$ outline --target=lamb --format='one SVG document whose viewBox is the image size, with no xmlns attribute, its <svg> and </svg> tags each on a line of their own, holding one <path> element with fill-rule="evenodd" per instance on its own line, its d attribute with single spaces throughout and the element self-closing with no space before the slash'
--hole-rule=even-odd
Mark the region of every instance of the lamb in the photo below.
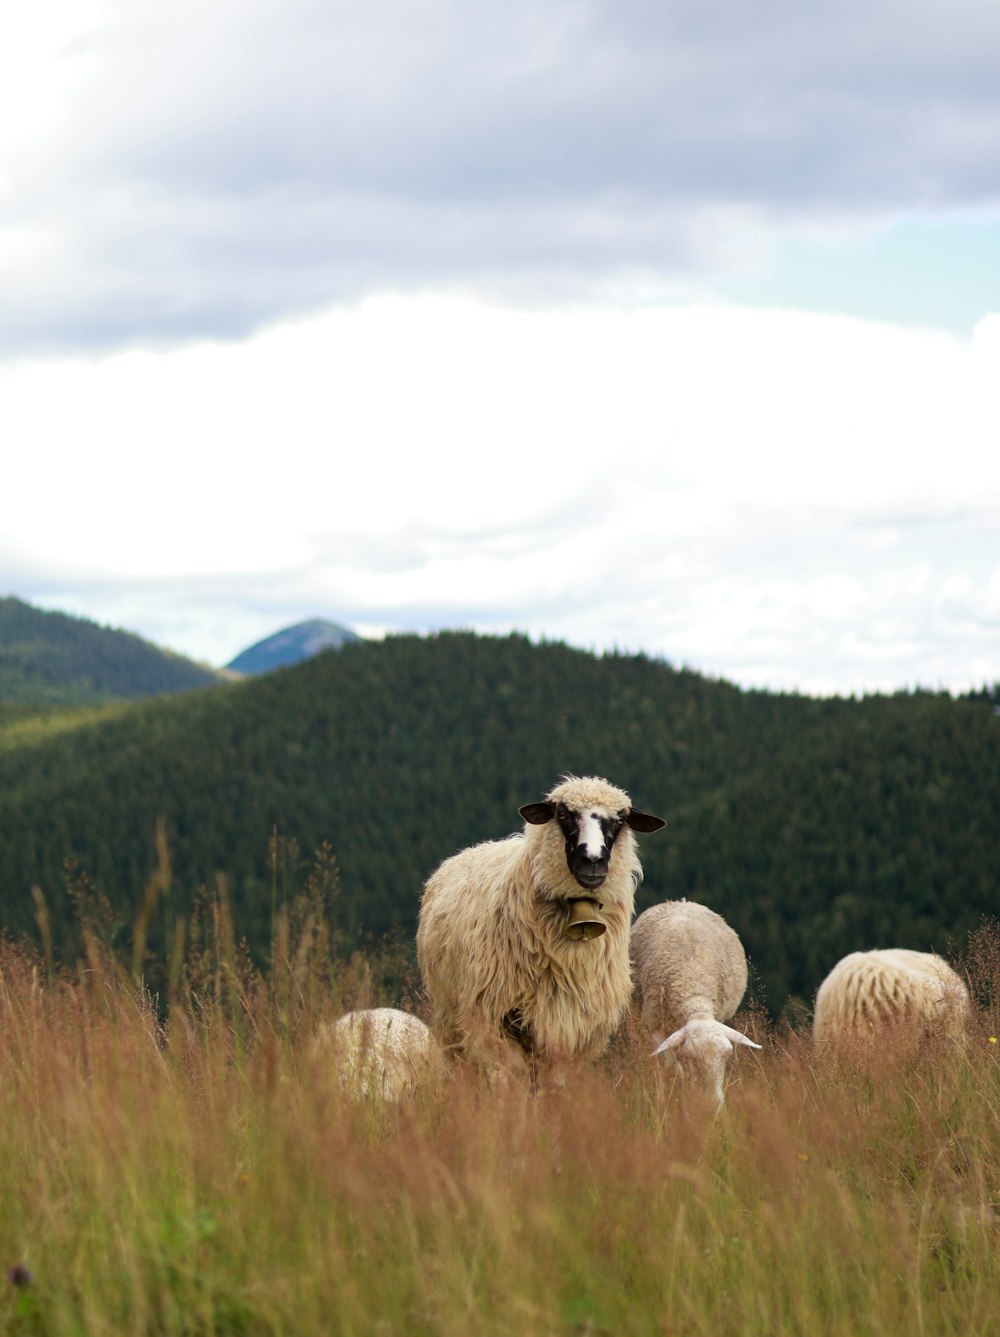
<svg viewBox="0 0 1000 1337">
<path fill-rule="evenodd" d="M 533 1062 L 556 1064 L 568 1059 L 600 1055 L 626 1013 L 631 993 L 628 938 L 636 888 L 643 876 L 632 832 L 652 833 L 665 825 L 664 820 L 633 807 L 629 794 L 600 777 L 565 776 L 542 800 L 519 808 L 525 829 L 505 839 L 478 844 L 447 858 L 425 882 L 417 932 L 418 962 L 432 1009 L 431 1023 L 450 1055 L 518 1065 L 518 1054 Z"/>
<path fill-rule="evenodd" d="M 430 1079 L 441 1056 L 430 1030 L 418 1017 L 395 1008 L 382 1007 L 348 1012 L 317 1035 L 315 1051 L 323 1056 L 332 1049 L 338 1077 L 344 1088 L 357 1098 L 376 1098 L 396 1102 L 415 1093 L 421 1084 Z"/>
<path fill-rule="evenodd" d="M 886 949 L 850 953 L 837 963 L 819 986 L 814 1009 L 813 1037 L 816 1042 L 834 1041 L 845 1036 L 872 1038 L 900 1024 L 924 1035 L 935 1034 L 956 1039 L 963 1031 L 971 999 L 964 983 L 952 968 L 937 954 L 907 949 Z"/>
<path fill-rule="evenodd" d="M 642 1022 L 657 1045 L 654 1055 L 663 1053 L 676 1064 L 681 1076 L 689 1068 L 721 1107 L 725 1066 L 738 1044 L 757 1049 L 762 1047 L 726 1023 L 735 1013 L 746 990 L 748 975 L 746 957 L 740 938 L 721 916 L 701 904 L 680 900 L 656 904 L 637 917 L 630 934 L 635 985 L 634 991 Z"/>
</svg>

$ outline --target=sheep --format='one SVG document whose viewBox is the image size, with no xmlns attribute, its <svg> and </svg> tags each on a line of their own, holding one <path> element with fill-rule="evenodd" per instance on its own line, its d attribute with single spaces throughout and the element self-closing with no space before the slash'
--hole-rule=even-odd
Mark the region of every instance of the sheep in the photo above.
<svg viewBox="0 0 1000 1337">
<path fill-rule="evenodd" d="M 425 882 L 418 919 L 417 952 L 435 1031 L 451 1056 L 519 1066 L 519 1055 L 532 1066 L 600 1055 L 624 1017 L 631 996 L 628 938 L 636 888 L 643 876 L 632 832 L 652 833 L 665 825 L 664 820 L 633 807 L 629 794 L 600 777 L 565 776 L 542 800 L 519 808 L 525 829 L 507 838 L 471 846 L 446 859 Z"/>
<path fill-rule="evenodd" d="M 813 1040 L 823 1043 L 844 1037 L 873 1038 L 896 1026 L 909 1027 L 914 1034 L 933 1034 L 956 1038 L 963 1032 L 971 997 L 964 983 L 948 963 L 934 953 L 899 948 L 853 952 L 840 959 L 822 982 L 816 994 L 813 1025 Z"/>
<path fill-rule="evenodd" d="M 321 1030 L 316 1038 L 314 1052 L 322 1058 L 332 1049 L 338 1081 L 355 1099 L 374 1098 L 396 1102 L 415 1093 L 420 1085 L 430 1079 L 442 1057 L 430 1029 L 416 1016 L 389 1006 L 349 1012 Z"/>
<path fill-rule="evenodd" d="M 746 957 L 740 938 L 721 916 L 701 904 L 681 900 L 658 903 L 638 916 L 631 929 L 631 949 L 634 977 L 634 995 L 641 1021 L 657 1045 L 653 1056 L 663 1053 L 683 1077 L 686 1066 L 696 1073 L 705 1089 L 722 1105 L 724 1069 L 736 1046 L 762 1047 L 726 1023 L 735 1013 L 743 997 L 748 977 Z"/>
</svg>

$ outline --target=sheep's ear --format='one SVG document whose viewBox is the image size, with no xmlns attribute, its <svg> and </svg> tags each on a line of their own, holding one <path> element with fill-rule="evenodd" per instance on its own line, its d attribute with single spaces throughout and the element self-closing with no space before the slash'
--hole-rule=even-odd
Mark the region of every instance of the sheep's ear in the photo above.
<svg viewBox="0 0 1000 1337">
<path fill-rule="evenodd" d="M 659 1045 L 653 1052 L 652 1057 L 666 1051 L 678 1048 L 684 1043 L 687 1038 L 687 1030 L 686 1026 L 676 1031 Z"/>
<path fill-rule="evenodd" d="M 657 831 L 666 825 L 665 819 L 649 814 L 637 809 L 632 808 L 624 818 L 627 825 L 632 829 L 641 833 L 651 833 Z"/>
<path fill-rule="evenodd" d="M 757 1049 L 762 1049 L 761 1045 L 753 1041 L 737 1030 L 726 1025 L 720 1023 L 725 1034 L 734 1044 L 738 1044 Z"/>
<path fill-rule="evenodd" d="M 555 813 L 555 804 L 547 801 L 526 804 L 518 809 L 519 815 L 530 824 L 541 825 L 550 821 Z"/>
</svg>

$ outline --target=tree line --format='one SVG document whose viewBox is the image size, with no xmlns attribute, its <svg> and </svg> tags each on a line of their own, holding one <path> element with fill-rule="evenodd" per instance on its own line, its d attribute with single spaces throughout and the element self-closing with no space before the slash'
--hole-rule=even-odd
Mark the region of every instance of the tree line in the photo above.
<svg viewBox="0 0 1000 1337">
<path fill-rule="evenodd" d="M 222 887 L 250 951 L 263 961 L 272 943 L 275 906 L 299 893 L 320 850 L 336 860 L 338 930 L 348 944 L 394 935 L 411 940 L 423 881 L 439 861 L 464 845 L 519 829 L 518 806 L 540 796 L 564 773 L 598 773 L 629 790 L 637 805 L 667 818 L 667 830 L 639 841 L 645 873 L 638 906 L 686 895 L 724 913 L 741 935 L 752 961 L 755 995 L 771 1012 L 809 1003 L 824 972 L 847 950 L 901 944 L 945 952 L 997 908 L 996 868 L 1000 867 L 1000 723 L 989 697 L 959 700 L 935 692 L 827 700 L 741 689 L 639 654 L 595 656 L 554 643 L 452 633 L 354 644 L 262 678 L 139 703 L 4 747 L 0 716 L 0 915 L 10 933 L 36 933 L 41 894 L 56 950 L 69 953 L 77 940 L 81 898 L 102 899 L 127 937 L 157 866 L 156 831 L 162 830 L 170 862 L 169 886 L 148 929 L 148 951 L 166 952 L 173 920 L 190 916 L 204 890 Z"/>
</svg>

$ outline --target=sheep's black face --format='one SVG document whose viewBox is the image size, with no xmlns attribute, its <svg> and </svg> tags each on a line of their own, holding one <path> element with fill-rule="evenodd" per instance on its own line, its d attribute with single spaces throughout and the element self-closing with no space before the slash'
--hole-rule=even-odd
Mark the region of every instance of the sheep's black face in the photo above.
<svg viewBox="0 0 1000 1337">
<path fill-rule="evenodd" d="M 663 819 L 634 808 L 617 811 L 608 807 L 598 806 L 587 809 L 575 810 L 563 802 L 555 802 L 549 799 L 521 806 L 518 813 L 531 825 L 543 825 L 555 819 L 564 837 L 567 866 L 578 884 L 588 893 L 596 891 L 607 879 L 612 851 L 616 840 L 624 824 L 639 832 L 654 832 L 666 825 Z"/>
<path fill-rule="evenodd" d="M 623 825 L 623 818 L 604 809 L 598 808 L 578 812 L 560 803 L 556 807 L 555 816 L 564 838 L 567 866 L 577 882 L 585 891 L 594 891 L 602 885 L 608 874 L 612 847 Z"/>
</svg>

